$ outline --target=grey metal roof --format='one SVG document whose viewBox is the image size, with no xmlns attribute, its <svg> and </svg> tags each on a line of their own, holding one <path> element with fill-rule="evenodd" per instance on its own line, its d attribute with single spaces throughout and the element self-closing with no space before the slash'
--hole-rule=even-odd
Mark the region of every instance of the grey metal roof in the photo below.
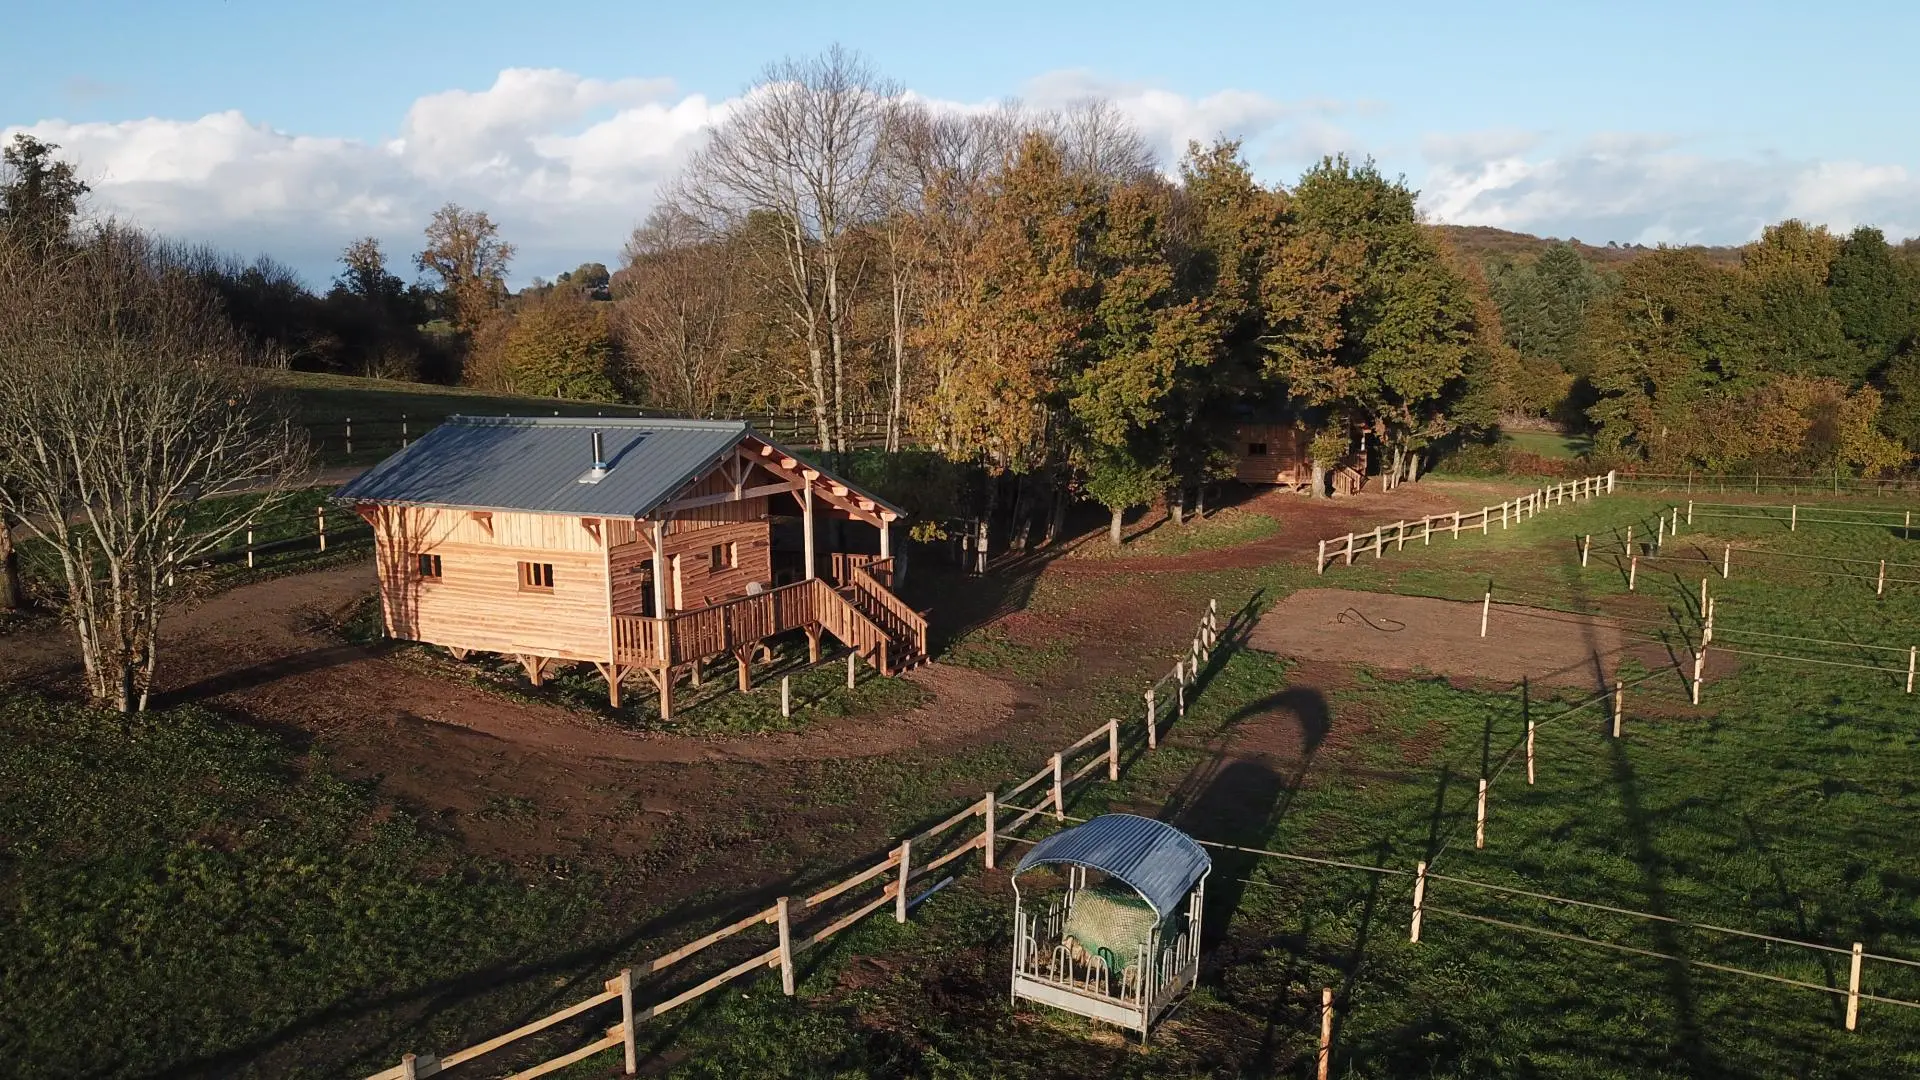
<svg viewBox="0 0 1920 1080">
<path fill-rule="evenodd" d="M 335 497 L 355 501 L 434 505 L 465 508 L 611 516 L 642 516 L 713 466 L 752 431 L 745 422 L 672 420 L 652 418 L 506 418 L 454 416 L 341 488 Z M 601 432 L 608 469 L 603 479 L 591 485 L 578 482 L 592 466 L 591 433 Z"/>
<path fill-rule="evenodd" d="M 1196 841 L 1164 822 L 1132 814 L 1106 814 L 1048 837 L 1031 848 L 1018 864 L 1015 875 L 1034 866 L 1053 863 L 1069 863 L 1101 870 L 1137 890 L 1163 920 L 1175 911 L 1194 884 L 1210 870 L 1211 859 Z"/>
</svg>

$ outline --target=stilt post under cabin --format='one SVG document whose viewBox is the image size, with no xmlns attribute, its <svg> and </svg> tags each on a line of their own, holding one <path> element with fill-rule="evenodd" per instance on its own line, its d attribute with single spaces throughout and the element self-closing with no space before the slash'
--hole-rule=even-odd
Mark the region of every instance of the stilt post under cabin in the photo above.
<svg viewBox="0 0 1920 1080">
<path fill-rule="evenodd" d="M 803 628 L 808 640 L 809 654 L 809 663 L 819 663 L 821 650 L 820 648 L 822 631 L 821 625 L 817 623 L 810 623 Z"/>
</svg>

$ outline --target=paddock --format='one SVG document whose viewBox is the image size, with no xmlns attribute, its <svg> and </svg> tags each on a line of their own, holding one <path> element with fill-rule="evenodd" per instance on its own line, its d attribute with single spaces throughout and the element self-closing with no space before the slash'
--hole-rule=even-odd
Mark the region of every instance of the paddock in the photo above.
<svg viewBox="0 0 1920 1080">
<path fill-rule="evenodd" d="M 1271 608 L 1252 629 L 1248 644 L 1255 649 L 1299 659 L 1365 664 L 1382 670 L 1431 673 L 1451 677 L 1517 682 L 1524 677 L 1536 684 L 1598 689 L 1608 684 L 1622 660 L 1632 657 L 1650 670 L 1676 663 L 1667 647 L 1617 619 L 1494 602 L 1487 608 L 1487 636 L 1481 637 L 1482 603 L 1347 590 L 1318 588 L 1295 591 Z M 1684 658 L 1686 647 L 1675 634 L 1674 649 Z"/>
</svg>

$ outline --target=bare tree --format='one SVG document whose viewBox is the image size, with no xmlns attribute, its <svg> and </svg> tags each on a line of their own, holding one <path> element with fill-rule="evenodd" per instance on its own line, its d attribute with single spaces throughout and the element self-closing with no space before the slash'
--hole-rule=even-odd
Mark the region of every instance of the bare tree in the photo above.
<svg viewBox="0 0 1920 1080">
<path fill-rule="evenodd" d="M 725 394 L 737 350 L 735 327 L 739 300 L 729 238 L 712 236 L 681 209 L 669 203 L 656 209 L 633 233 L 624 251 L 627 264 L 616 282 L 613 323 L 626 359 L 651 404 L 695 416 L 712 416 Z"/>
<path fill-rule="evenodd" d="M 1045 116 L 1039 126 L 1054 139 L 1067 169 L 1114 186 L 1140 181 L 1153 175 L 1156 162 L 1153 150 L 1139 132 L 1110 101 L 1102 98 L 1088 98 L 1072 103 L 1065 110 Z"/>
<path fill-rule="evenodd" d="M 262 407 L 244 368 L 248 347 L 203 284 L 167 250 L 140 234 L 108 224 L 55 260 L 0 259 L 0 306 L 17 314 L 0 322 L 0 469 L 9 479 L 0 507 L 53 548 L 64 573 L 65 611 L 75 632 L 89 692 L 96 702 L 127 712 L 145 708 L 157 663 L 160 613 L 175 568 L 204 555 L 245 527 L 250 516 L 270 512 L 304 464 L 304 444 Z"/>
<path fill-rule="evenodd" d="M 734 115 L 716 130 L 707 146 L 690 161 L 680 189 L 684 204 L 707 219 L 715 231 L 743 235 L 764 274 L 778 281 L 789 331 L 804 344 L 808 359 L 812 405 L 824 449 L 846 450 L 845 420 L 851 293 L 859 274 L 853 232 L 874 213 L 880 144 L 891 100 L 900 92 L 858 56 L 837 45 L 816 58 L 785 60 L 770 67 Z M 776 228 L 745 228 L 752 215 L 770 215 Z"/>
</svg>

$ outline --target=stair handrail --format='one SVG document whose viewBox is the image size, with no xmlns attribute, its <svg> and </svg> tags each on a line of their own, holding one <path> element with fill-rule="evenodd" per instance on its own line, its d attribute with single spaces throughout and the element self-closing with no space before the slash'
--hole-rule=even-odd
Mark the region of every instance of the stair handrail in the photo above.
<svg viewBox="0 0 1920 1080">
<path fill-rule="evenodd" d="M 851 584 L 862 593 L 868 596 L 897 624 L 898 636 L 904 638 L 917 654 L 924 656 L 927 650 L 928 627 L 925 619 L 879 581 L 863 567 L 855 566 L 850 571 Z"/>
</svg>

